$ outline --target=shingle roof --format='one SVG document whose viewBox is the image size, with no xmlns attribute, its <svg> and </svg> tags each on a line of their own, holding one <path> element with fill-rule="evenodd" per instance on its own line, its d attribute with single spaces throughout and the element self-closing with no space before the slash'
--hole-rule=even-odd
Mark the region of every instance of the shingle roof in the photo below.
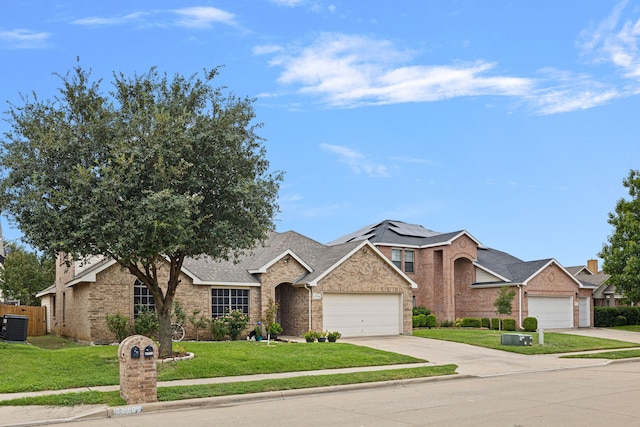
<svg viewBox="0 0 640 427">
<path fill-rule="evenodd" d="M 385 220 L 379 223 L 369 225 L 360 229 L 353 233 L 348 234 L 328 243 L 329 246 L 343 243 L 367 240 L 374 244 L 383 245 L 396 245 L 422 247 L 448 243 L 458 235 L 465 233 L 475 240 L 473 237 L 463 230 L 452 232 L 443 233 L 430 230 L 418 225 L 395 220 Z"/>
<path fill-rule="evenodd" d="M 213 260 L 209 257 L 193 258 L 186 258 L 182 266 L 203 283 L 222 283 L 259 284 L 259 278 L 250 272 L 264 270 L 269 264 L 279 259 L 286 254 L 292 254 L 300 259 L 310 268 L 309 272 L 298 279 L 297 283 L 309 283 L 324 273 L 363 242 L 353 242 L 332 246 L 324 245 L 293 231 L 281 233 L 272 232 L 264 243 L 234 260 L 224 261 Z"/>
<path fill-rule="evenodd" d="M 496 273 L 511 282 L 520 283 L 525 281 L 551 261 L 553 259 L 545 259 L 526 262 L 507 253 L 491 248 L 478 248 L 476 264 L 492 272 Z"/>
</svg>

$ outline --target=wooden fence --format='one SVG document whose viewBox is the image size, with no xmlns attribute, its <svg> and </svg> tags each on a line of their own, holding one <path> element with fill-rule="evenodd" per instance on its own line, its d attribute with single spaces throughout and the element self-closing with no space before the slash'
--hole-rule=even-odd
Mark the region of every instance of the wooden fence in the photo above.
<svg viewBox="0 0 640 427">
<path fill-rule="evenodd" d="M 46 307 L 42 306 L 18 306 L 3 304 L 0 303 L 0 316 L 4 316 L 5 314 L 22 315 L 28 317 L 28 323 L 27 336 L 41 336 L 46 335 Z"/>
</svg>

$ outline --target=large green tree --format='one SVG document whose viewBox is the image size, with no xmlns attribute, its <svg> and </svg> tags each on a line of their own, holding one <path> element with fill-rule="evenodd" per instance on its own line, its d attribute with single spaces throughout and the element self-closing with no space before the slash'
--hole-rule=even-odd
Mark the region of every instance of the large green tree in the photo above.
<svg viewBox="0 0 640 427">
<path fill-rule="evenodd" d="M 58 96 L 42 102 L 35 94 L 22 97 L 22 105 L 11 105 L 8 114 L 11 130 L 3 136 L 0 164 L 4 169 L 0 183 L 0 205 L 20 227 L 28 244 L 47 252 L 71 254 L 75 258 L 99 255 L 112 258 L 144 283 L 154 296 L 159 322 L 160 354 L 171 353 L 170 314 L 184 258 L 206 254 L 216 259 L 228 259 L 264 240 L 273 226 L 273 219 L 277 211 L 277 193 L 283 174 L 270 171 L 262 138 L 257 135 L 253 99 L 238 97 L 212 84 L 219 70 L 205 71 L 202 77 L 167 76 L 154 69 L 129 77 L 114 72 L 111 91 L 103 93 L 101 80 L 92 80 L 91 73 L 78 66 L 61 78 Z M 159 283 L 158 270 L 163 262 L 169 267 L 169 277 L 167 283 Z"/>
<path fill-rule="evenodd" d="M 6 256 L 4 263 L 4 268 L 0 268 L 0 288 L 4 297 L 10 299 L 19 300 L 21 305 L 40 305 L 39 301 L 35 296 L 37 292 L 41 291 L 54 283 L 55 277 L 55 266 L 53 257 L 49 257 L 31 252 L 27 250 L 22 246 L 14 242 L 8 242 L 5 247 Z"/>
<path fill-rule="evenodd" d="M 626 300 L 631 303 L 636 303 L 640 301 L 640 170 L 631 170 L 627 178 L 623 180 L 623 185 L 628 189 L 629 199 L 622 198 L 616 203 L 615 212 L 609 213 L 608 221 L 614 229 L 599 255 L 603 260 L 603 271 L 610 275 L 608 283 L 614 285 L 617 292 L 621 293 Z"/>
</svg>

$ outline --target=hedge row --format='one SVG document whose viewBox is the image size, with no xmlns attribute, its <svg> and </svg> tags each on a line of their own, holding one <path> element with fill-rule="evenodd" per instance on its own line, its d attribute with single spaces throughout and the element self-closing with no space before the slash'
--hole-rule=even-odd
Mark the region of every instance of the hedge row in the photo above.
<svg viewBox="0 0 640 427">
<path fill-rule="evenodd" d="M 636 325 L 640 325 L 640 306 L 608 307 L 600 307 L 596 306 L 594 309 L 594 327 L 609 327 L 613 326 Z"/>
<path fill-rule="evenodd" d="M 481 328 L 499 329 L 500 319 L 496 318 L 488 319 L 490 318 L 465 318 L 463 319 L 457 319 L 455 322 L 443 321 L 440 326 L 443 327 L 449 327 L 454 326 L 458 327 Z M 436 318 L 434 314 L 424 315 L 425 314 L 413 315 L 413 328 L 424 327 L 432 328 L 437 326 Z M 533 317 L 528 317 L 523 320 L 523 329 L 528 332 L 535 332 L 537 329 L 537 319 Z M 506 318 L 502 320 L 502 330 L 509 331 L 516 331 L 516 319 Z"/>
</svg>

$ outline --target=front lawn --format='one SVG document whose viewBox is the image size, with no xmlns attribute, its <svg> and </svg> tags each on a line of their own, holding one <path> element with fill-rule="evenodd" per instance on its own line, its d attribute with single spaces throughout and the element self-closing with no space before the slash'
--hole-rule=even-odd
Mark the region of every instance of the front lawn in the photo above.
<svg viewBox="0 0 640 427">
<path fill-rule="evenodd" d="M 403 355 L 342 343 L 270 343 L 242 342 L 190 342 L 180 343 L 186 350 L 195 354 L 195 359 L 158 365 L 158 381 L 243 375 L 351 367 L 388 365 L 423 362 L 422 360 Z M 86 387 L 105 385 L 117 385 L 119 381 L 119 363 L 117 357 L 117 346 L 93 346 L 65 348 L 58 350 L 49 350 L 30 345 L 0 343 L 0 393 L 6 393 Z"/>
<path fill-rule="evenodd" d="M 517 333 L 515 332 L 481 329 L 459 328 L 437 328 L 435 329 L 417 329 L 412 332 L 414 336 L 450 341 L 523 354 L 550 354 L 583 351 L 637 347 L 638 344 L 620 341 L 589 337 L 560 333 L 544 332 L 544 345 L 539 344 L 538 333 L 521 332 L 524 334 L 533 336 L 533 346 L 509 346 L 501 344 L 501 335 L 505 333 Z"/>
<path fill-rule="evenodd" d="M 377 371 L 322 375 L 263 380 L 201 385 L 162 387 L 157 388 L 158 401 L 165 402 L 179 400 L 244 394 L 274 391 L 299 389 L 383 381 L 402 380 L 455 374 L 456 365 L 442 365 Z M 89 391 L 77 393 L 70 393 L 22 398 L 4 401 L 0 401 L 0 406 L 52 405 L 59 406 L 65 406 L 99 404 L 114 406 L 124 405 L 125 401 L 119 396 L 119 391 L 108 392 Z"/>
</svg>

